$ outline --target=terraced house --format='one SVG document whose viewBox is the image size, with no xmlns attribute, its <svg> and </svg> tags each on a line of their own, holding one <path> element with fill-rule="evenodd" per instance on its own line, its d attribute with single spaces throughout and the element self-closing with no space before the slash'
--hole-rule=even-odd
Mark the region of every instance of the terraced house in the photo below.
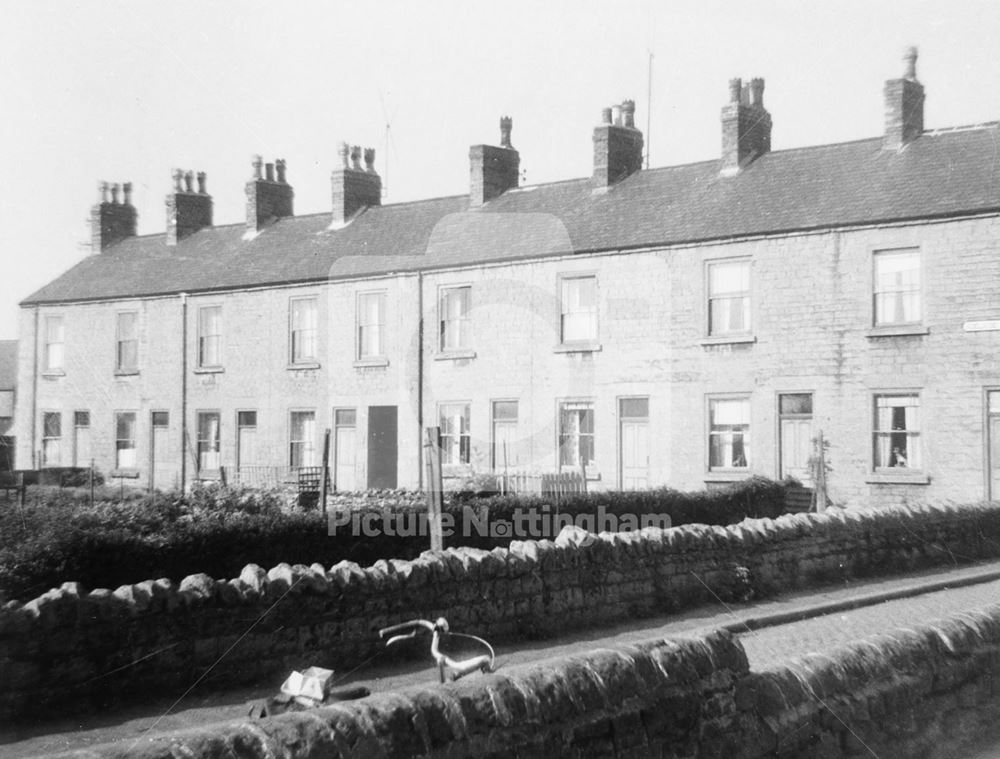
<svg viewBox="0 0 1000 759">
<path fill-rule="evenodd" d="M 813 438 L 820 428 L 829 444 L 829 489 L 834 501 L 873 504 L 925 498 L 976 499 L 1000 495 L 1000 126 L 996 123 L 928 131 L 923 124 L 924 92 L 910 51 L 902 78 L 885 82 L 885 132 L 868 140 L 774 151 L 762 80 L 733 81 L 721 115 L 722 155 L 699 163 L 643 170 L 643 144 L 631 101 L 605 111 L 593 134 L 593 168 L 587 178 L 522 188 L 509 118 L 502 120 L 500 146 L 472 146 L 469 194 L 383 206 L 373 152 L 345 148 L 332 177 L 332 212 L 296 217 L 285 164 L 255 161 L 247 192 L 246 223 L 214 227 L 204 176 L 176 173 L 164 233 L 138 237 L 128 187 L 110 188 L 93 211 L 93 254 L 22 303 L 17 424 L 18 467 L 95 464 L 159 488 L 258 467 L 299 467 L 318 463 L 324 429 L 332 430 L 331 469 L 338 490 L 421 484 L 421 428 L 439 425 L 446 474 L 584 468 L 592 488 L 703 487 L 759 475 L 807 478 Z"/>
</svg>

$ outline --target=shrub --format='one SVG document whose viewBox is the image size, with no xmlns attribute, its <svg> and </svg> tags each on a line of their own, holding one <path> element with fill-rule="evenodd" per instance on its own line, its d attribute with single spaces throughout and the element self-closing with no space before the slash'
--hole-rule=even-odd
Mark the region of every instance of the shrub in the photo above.
<svg viewBox="0 0 1000 759">
<path fill-rule="evenodd" d="M 247 562 L 269 567 L 281 562 L 330 565 L 344 558 L 366 566 L 381 558 L 413 558 L 429 546 L 426 535 L 357 535 L 346 529 L 329 536 L 326 516 L 320 512 L 294 509 L 295 493 L 228 488 L 213 484 L 195 488 L 190 493 L 133 494 L 131 501 L 103 500 L 89 506 L 89 494 L 57 489 L 39 490 L 39 503 L 0 511 L 0 597 L 27 599 L 67 581 L 78 581 L 88 588 L 109 587 L 163 577 L 179 581 L 188 574 L 203 572 L 218 578 L 236 577 Z M 783 511 L 784 485 L 757 478 L 735 487 L 709 492 L 681 492 L 668 489 L 634 492 L 606 492 L 568 497 L 556 504 L 540 497 L 452 495 L 444 508 L 455 520 L 455 535 L 444 544 L 488 548 L 506 545 L 514 535 L 480 534 L 464 521 L 470 515 L 493 522 L 512 519 L 518 509 L 534 509 L 575 516 L 594 514 L 602 507 L 607 514 L 669 514 L 674 525 L 696 522 L 727 525 L 747 517 L 776 516 Z M 412 493 L 380 493 L 333 497 L 337 508 L 363 513 L 405 512 L 416 518 L 427 511 L 421 495 Z M 116 491 L 113 487 L 100 490 L 105 496 Z"/>
</svg>

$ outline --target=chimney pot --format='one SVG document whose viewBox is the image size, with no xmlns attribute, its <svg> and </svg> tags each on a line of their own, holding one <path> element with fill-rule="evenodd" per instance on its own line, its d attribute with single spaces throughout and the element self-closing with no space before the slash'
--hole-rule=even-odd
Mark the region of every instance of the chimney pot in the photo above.
<svg viewBox="0 0 1000 759">
<path fill-rule="evenodd" d="M 364 155 L 365 171 L 369 173 L 375 172 L 374 162 L 375 163 L 375 148 L 364 148 Z"/>
<path fill-rule="evenodd" d="M 363 170 L 360 163 L 361 157 L 361 150 L 360 146 L 355 145 L 351 147 L 350 155 L 351 161 L 351 168 L 357 171 Z"/>
<path fill-rule="evenodd" d="M 905 65 L 903 78 L 886 81 L 884 88 L 885 108 L 885 131 L 883 141 L 883 149 L 898 150 L 918 138 L 923 133 L 924 87 L 916 78 L 917 48 L 909 47 L 904 52 L 903 60 Z"/>
<path fill-rule="evenodd" d="M 624 121 L 624 126 L 631 128 L 635 128 L 634 118 L 635 110 L 635 104 L 633 100 L 625 100 L 622 104 L 622 109 Z"/>
<path fill-rule="evenodd" d="M 612 105 L 613 124 L 620 126 L 622 123 L 622 110 L 620 104 Z"/>
<path fill-rule="evenodd" d="M 349 158 L 350 150 L 349 146 L 347 142 L 341 142 L 338 152 L 341 158 L 343 164 L 343 168 L 349 168 Z"/>
<path fill-rule="evenodd" d="M 763 108 L 764 79 L 760 78 L 753 78 L 750 83 L 750 105 L 756 108 Z"/>
<path fill-rule="evenodd" d="M 501 138 L 500 143 L 501 147 L 512 148 L 511 138 L 512 126 L 512 119 L 508 115 L 500 118 L 500 126 Z"/>
<path fill-rule="evenodd" d="M 612 107 L 605 107 L 602 110 L 601 124 L 606 125 L 612 125 Z"/>
<path fill-rule="evenodd" d="M 742 87 L 742 82 L 740 78 L 734 78 L 729 80 L 729 102 L 733 104 L 739 104 L 741 99 Z"/>
<path fill-rule="evenodd" d="M 189 170 L 184 175 L 184 191 L 189 193 L 193 192 L 193 183 L 194 179 L 193 172 Z"/>
<path fill-rule="evenodd" d="M 918 56 L 918 49 L 914 46 L 909 46 L 904 52 L 903 58 L 905 65 L 903 78 L 915 82 L 917 81 L 916 70 L 916 63 Z"/>
<path fill-rule="evenodd" d="M 252 160 L 253 173 L 252 178 L 258 180 L 262 178 L 262 169 L 263 163 L 261 155 L 255 155 Z"/>
<path fill-rule="evenodd" d="M 274 182 L 274 164 L 270 162 L 265 164 L 265 180 L 269 182 Z"/>
<path fill-rule="evenodd" d="M 107 203 L 109 199 L 109 184 L 106 182 L 99 182 L 99 203 Z"/>
<path fill-rule="evenodd" d="M 198 172 L 197 174 L 198 194 L 207 194 L 206 185 L 206 172 Z"/>
<path fill-rule="evenodd" d="M 283 159 L 278 159 L 275 164 L 276 174 L 277 178 L 277 182 L 284 184 L 286 183 L 286 161 Z"/>
<path fill-rule="evenodd" d="M 132 206 L 132 185 L 129 181 L 123 184 L 123 204 L 127 206 Z"/>
<path fill-rule="evenodd" d="M 173 170 L 172 176 L 174 183 L 174 192 L 181 192 L 182 190 L 183 171 L 178 168 Z"/>
<path fill-rule="evenodd" d="M 111 193 L 112 203 L 116 205 L 120 204 L 119 201 L 119 195 L 120 187 L 118 183 L 111 184 Z"/>
</svg>

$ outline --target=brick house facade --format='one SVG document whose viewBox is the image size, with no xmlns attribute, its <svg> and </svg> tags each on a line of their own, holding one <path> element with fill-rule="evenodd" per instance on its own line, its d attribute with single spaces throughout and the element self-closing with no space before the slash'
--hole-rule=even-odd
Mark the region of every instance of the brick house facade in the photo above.
<svg viewBox="0 0 1000 759">
<path fill-rule="evenodd" d="M 446 473 L 577 469 L 583 463 L 594 488 L 703 487 L 756 475 L 804 477 L 817 430 L 829 441 L 830 493 L 837 502 L 874 504 L 919 499 L 975 500 L 1000 494 L 1000 170 L 994 160 L 999 124 L 929 131 L 923 127 L 923 88 L 916 79 L 914 50 L 902 78 L 885 83 L 886 129 L 877 139 L 773 152 L 763 80 L 733 81 L 722 114 L 722 159 L 674 167 L 642 170 L 643 143 L 630 101 L 605 111 L 595 133 L 592 177 L 520 188 L 510 119 L 502 119 L 500 146 L 472 146 L 469 195 L 382 206 L 373 151 L 345 148 L 331 178 L 333 213 L 296 217 L 284 162 L 255 162 L 247 190 L 247 224 L 214 227 L 204 176 L 176 173 L 165 234 L 137 237 L 128 188 L 108 188 L 92 214 L 94 254 L 22 303 L 17 466 L 94 464 L 164 488 L 218 471 L 318 464 L 324 429 L 332 430 L 331 471 L 340 490 L 421 484 L 421 428 L 440 425 Z"/>
</svg>

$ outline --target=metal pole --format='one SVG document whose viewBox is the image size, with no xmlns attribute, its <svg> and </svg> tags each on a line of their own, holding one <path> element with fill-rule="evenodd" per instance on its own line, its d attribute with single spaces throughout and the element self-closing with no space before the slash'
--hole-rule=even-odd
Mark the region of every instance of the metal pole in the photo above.
<svg viewBox="0 0 1000 759">
<path fill-rule="evenodd" d="M 428 507 L 428 523 L 430 534 L 431 550 L 443 550 L 443 545 L 442 523 L 441 518 L 443 507 L 441 460 L 441 452 L 439 442 L 440 427 L 427 427 L 425 433 L 424 453 L 425 457 L 427 478 L 426 487 Z"/>
<path fill-rule="evenodd" d="M 327 510 L 327 495 L 329 475 L 329 459 L 331 439 L 331 431 L 329 427 L 325 429 L 321 472 L 320 491 L 319 495 L 322 512 L 325 514 Z"/>
</svg>

